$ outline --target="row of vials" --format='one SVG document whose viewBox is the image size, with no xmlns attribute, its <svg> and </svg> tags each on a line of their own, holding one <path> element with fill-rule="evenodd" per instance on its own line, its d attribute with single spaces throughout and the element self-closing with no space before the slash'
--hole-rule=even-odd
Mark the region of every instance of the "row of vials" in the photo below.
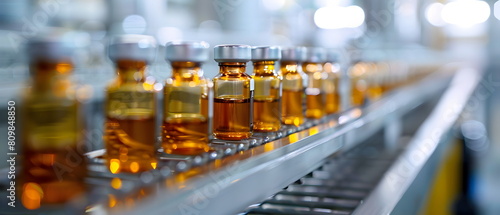
<svg viewBox="0 0 500 215">
<path fill-rule="evenodd" d="M 214 58 L 220 65 L 219 73 L 211 80 L 203 77 L 202 63 L 209 59 L 209 45 L 204 42 L 171 42 L 166 44 L 166 59 L 172 65 L 172 76 L 164 82 L 161 137 L 163 151 L 170 154 L 187 155 L 196 155 L 210 150 L 209 143 L 210 133 L 216 139 L 232 141 L 250 138 L 254 132 L 277 132 L 283 125 L 300 126 L 306 118 L 319 119 L 329 114 L 337 113 L 340 109 L 339 82 L 341 74 L 339 65 L 333 60 L 327 60 L 326 49 L 301 47 L 283 48 L 273 46 L 219 45 L 214 47 Z M 30 60 L 31 86 L 22 96 L 22 115 L 24 119 L 20 131 L 22 135 L 22 202 L 27 209 L 34 209 L 45 203 L 62 203 L 85 189 L 83 181 L 87 174 L 86 160 L 84 156 L 82 132 L 84 128 L 75 86 L 70 80 L 73 65 L 71 61 L 71 49 L 63 42 L 55 40 L 33 40 L 28 45 L 28 55 Z M 106 88 L 104 113 L 105 121 L 103 136 L 106 152 L 105 159 L 110 172 L 115 173 L 125 172 L 134 173 L 155 169 L 157 164 L 156 129 L 158 115 L 155 83 L 150 81 L 145 74 L 147 66 L 156 57 L 157 45 L 153 37 L 142 35 L 121 35 L 110 40 L 107 54 L 116 67 L 117 78 Z M 367 96 L 379 97 L 390 86 L 382 84 L 382 75 L 371 74 L 369 69 L 377 64 L 360 64 L 349 72 L 351 83 L 351 97 L 353 105 L 361 105 Z M 209 104 L 213 104 L 212 131 L 209 131 Z M 249 61 L 253 62 L 253 75 L 246 74 L 246 66 Z M 209 95 L 213 91 L 213 102 L 209 102 Z M 274 68 L 279 60 L 280 71 Z"/>
</svg>

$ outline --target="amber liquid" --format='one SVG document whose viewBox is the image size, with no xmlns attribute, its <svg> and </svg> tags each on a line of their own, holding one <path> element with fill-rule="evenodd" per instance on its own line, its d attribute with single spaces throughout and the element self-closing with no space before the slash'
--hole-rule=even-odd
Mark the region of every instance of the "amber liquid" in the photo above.
<svg viewBox="0 0 500 215">
<path fill-rule="evenodd" d="M 364 92 L 354 87 L 351 90 L 351 102 L 353 106 L 359 106 L 363 105 L 364 101 Z"/>
<path fill-rule="evenodd" d="M 323 95 L 321 94 L 317 95 L 306 95 L 306 102 L 307 106 L 306 113 L 306 117 L 316 119 L 318 119 L 324 116 L 325 112 L 324 113 L 324 108 Z"/>
<path fill-rule="evenodd" d="M 107 157 L 108 167 L 112 173 L 127 172 L 135 173 L 150 170 L 156 168 L 155 149 L 155 121 L 154 117 L 142 119 L 117 119 L 108 117 L 105 126 L 105 134 L 104 138 L 106 143 Z"/>
<path fill-rule="evenodd" d="M 225 99 L 215 98 L 214 101 L 213 129 L 214 138 L 226 140 L 240 140 L 248 138 L 252 135 L 251 128 L 251 120 L 250 116 L 251 112 L 251 106 L 250 99 Z"/>
<path fill-rule="evenodd" d="M 270 132 L 279 130 L 281 126 L 280 113 L 280 104 L 279 100 L 275 99 L 276 100 L 254 100 L 254 113 L 253 117 L 254 121 L 253 127 L 254 131 L 263 132 Z"/>
<path fill-rule="evenodd" d="M 22 162 L 21 174 L 17 175 L 21 181 L 17 185 L 21 192 L 20 199 L 24 207 L 31 210 L 39 208 L 44 205 L 56 205 L 65 203 L 75 197 L 83 195 L 86 188 L 84 181 L 87 174 L 87 164 L 83 149 L 77 147 L 81 142 L 81 133 L 83 129 L 79 117 L 78 103 L 74 96 L 73 85 L 67 76 L 71 73 L 72 65 L 62 62 L 57 63 L 40 61 L 29 66 L 33 73 L 33 81 L 31 87 L 23 97 L 24 104 L 21 110 L 23 118 L 22 128 L 18 131 L 22 134 L 22 153 L 15 159 Z"/>
<path fill-rule="evenodd" d="M 169 154 L 188 155 L 197 155 L 209 151 L 208 140 L 208 99 L 206 95 L 203 95 L 202 91 L 198 91 L 199 88 L 195 87 L 183 88 L 177 87 L 177 90 L 168 90 L 168 84 L 165 92 L 170 92 L 170 94 L 165 93 L 165 102 L 164 117 L 162 129 L 162 146 L 165 152 Z M 183 93 L 182 96 L 172 96 L 171 92 L 175 92 L 178 94 Z"/>
<path fill-rule="evenodd" d="M 299 91 L 283 90 L 282 95 L 282 120 L 284 124 L 289 125 L 293 125 L 297 126 L 301 125 L 304 121 L 303 109 L 302 102 L 303 95 L 303 91 Z"/>
<path fill-rule="evenodd" d="M 380 86 L 373 86 L 368 89 L 368 94 L 371 99 L 377 99 L 381 97 L 382 97 L 383 91 L 382 87 Z"/>
<path fill-rule="evenodd" d="M 166 153 L 172 154 L 187 155 L 195 155 L 200 154 L 209 150 L 209 148 L 207 144 L 208 140 L 207 132 L 208 130 L 208 124 L 206 119 L 174 119 L 163 123 L 163 136 L 165 139 L 162 144 L 163 147 Z"/>
<path fill-rule="evenodd" d="M 332 92 L 334 93 L 327 93 L 325 102 L 326 104 L 325 110 L 326 114 L 331 114 L 339 112 L 340 108 L 340 101 L 339 94 L 336 92 Z"/>
<path fill-rule="evenodd" d="M 23 155 L 25 158 L 23 161 L 23 182 L 21 199 L 23 206 L 29 209 L 36 209 L 45 204 L 62 204 L 73 198 L 81 195 L 85 192 L 86 186 L 83 182 L 87 172 L 85 157 L 78 154 L 76 147 L 68 147 L 64 149 L 44 150 L 23 149 Z"/>
</svg>

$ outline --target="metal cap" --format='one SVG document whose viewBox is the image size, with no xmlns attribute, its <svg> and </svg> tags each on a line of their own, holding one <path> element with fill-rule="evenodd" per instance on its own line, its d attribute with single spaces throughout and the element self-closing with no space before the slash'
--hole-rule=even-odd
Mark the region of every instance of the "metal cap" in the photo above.
<svg viewBox="0 0 500 215">
<path fill-rule="evenodd" d="M 154 60 L 156 55 L 156 42 L 154 38 L 150 36 L 144 35 L 139 35 L 129 34 L 127 35 L 122 35 L 112 38 L 109 44 L 108 51 L 109 58 L 114 61 L 120 59 L 138 60 L 150 62 Z"/>
<path fill-rule="evenodd" d="M 252 47 L 251 53 L 252 57 L 252 61 L 267 61 L 265 60 L 272 61 L 276 61 L 281 59 L 281 48 L 276 46 L 259 46 L 255 47 Z"/>
<path fill-rule="evenodd" d="M 300 62 L 304 60 L 306 56 L 304 55 L 306 54 L 305 49 L 307 48 L 303 47 L 285 47 L 287 48 L 282 48 L 281 53 L 282 56 L 281 61 L 295 61 Z"/>
<path fill-rule="evenodd" d="M 205 42 L 201 41 L 200 42 L 194 41 L 179 41 L 177 42 L 170 42 L 166 44 L 166 50 L 165 59 L 172 62 L 179 61 L 202 62 L 208 61 L 209 55 L 209 44 Z"/>
<path fill-rule="evenodd" d="M 56 38 L 36 38 L 27 42 L 26 47 L 27 54 L 30 62 L 37 60 L 55 61 L 66 60 L 71 61 L 72 56 L 73 52 L 74 46 L 73 44 L 69 42 L 64 40 L 60 40 Z"/>
<path fill-rule="evenodd" d="M 307 47 L 305 50 L 305 57 L 304 62 L 318 63 L 322 63 L 326 61 L 326 52 L 324 48 L 314 47 Z"/>
<path fill-rule="evenodd" d="M 251 57 L 251 47 L 247 45 L 217 45 L 214 49 L 214 60 L 218 62 L 246 62 L 250 61 Z"/>
</svg>

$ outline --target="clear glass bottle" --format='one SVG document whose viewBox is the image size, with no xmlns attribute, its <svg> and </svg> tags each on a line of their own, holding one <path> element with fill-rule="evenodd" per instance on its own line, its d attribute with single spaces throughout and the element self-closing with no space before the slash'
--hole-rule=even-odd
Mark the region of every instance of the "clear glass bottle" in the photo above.
<svg viewBox="0 0 500 215">
<path fill-rule="evenodd" d="M 133 173 L 145 171 L 156 168 L 157 161 L 155 157 L 156 131 L 156 93 L 152 86 L 155 84 L 146 82 L 145 70 L 148 64 L 155 59 L 156 51 L 156 42 L 152 37 L 144 35 L 122 35 L 113 38 L 109 46 L 109 58 L 114 62 L 118 76 L 106 89 L 105 108 L 105 116 L 106 118 L 104 139 L 107 152 L 107 162 L 109 169 L 112 173 L 127 172 Z"/>
<path fill-rule="evenodd" d="M 323 90 L 325 93 L 325 114 L 333 114 L 339 112 L 341 105 L 340 101 L 339 82 L 341 75 L 340 65 L 338 62 L 338 58 L 337 53 L 332 51 L 327 52 L 327 63 L 324 64 L 324 71 L 327 77 L 323 81 Z"/>
<path fill-rule="evenodd" d="M 245 73 L 246 67 L 246 62 L 250 61 L 251 57 L 251 50 L 250 46 L 244 45 L 219 45 L 214 48 L 214 58 L 219 64 L 220 69 L 218 74 L 213 79 L 214 90 L 213 125 L 213 134 L 215 138 L 226 140 L 240 140 L 248 138 L 252 135 L 252 106 L 251 85 L 252 79 L 249 75 Z"/>
<path fill-rule="evenodd" d="M 164 89 L 164 110 L 162 136 L 162 145 L 165 152 L 170 154 L 191 155 L 195 155 L 209 151 L 208 140 L 208 87 L 207 80 L 203 76 L 203 72 L 201 68 L 201 64 L 209 59 L 209 45 L 205 42 L 171 42 L 166 44 L 166 60 L 171 62 L 172 68 L 172 76 L 166 81 Z"/>
<path fill-rule="evenodd" d="M 300 63 L 305 58 L 304 53 L 305 55 L 304 47 L 296 47 L 292 48 L 282 48 L 282 58 L 280 62 L 280 73 L 282 80 L 282 119 L 283 124 L 299 126 L 304 122 L 304 115 L 303 100 L 304 96 L 303 75 Z"/>
<path fill-rule="evenodd" d="M 82 195 L 86 188 L 84 181 L 87 174 L 86 159 L 83 154 L 84 145 L 83 138 L 84 127 L 80 115 L 80 105 L 76 97 L 75 85 L 70 79 L 73 69 L 73 65 L 70 58 L 72 50 L 68 44 L 52 39 L 37 39 L 30 41 L 27 45 L 30 61 L 31 85 L 21 98 L 23 102 L 20 115 L 24 117 L 20 131 L 22 138 L 22 169 L 20 173 L 22 194 L 20 199 L 24 207 L 28 209 L 36 209 L 44 205 L 61 204 L 77 196 Z"/>
<path fill-rule="evenodd" d="M 278 47 L 270 46 L 252 47 L 252 59 L 254 67 L 252 77 L 254 81 L 253 121 L 253 130 L 257 132 L 269 132 L 278 131 L 281 127 L 281 94 L 282 90 L 281 85 L 281 79 L 275 71 L 275 62 L 281 59 L 281 49 Z"/>
<path fill-rule="evenodd" d="M 306 98 L 306 109 L 305 116 L 309 118 L 317 119 L 322 118 L 325 114 L 325 93 L 322 86 L 323 80 L 325 78 L 325 74 L 323 71 L 323 64 L 326 60 L 326 53 L 324 49 L 320 48 L 315 48 L 309 47 L 305 49 L 306 50 L 305 59 L 302 65 L 303 70 L 307 77 L 307 85 L 305 90 Z"/>
</svg>

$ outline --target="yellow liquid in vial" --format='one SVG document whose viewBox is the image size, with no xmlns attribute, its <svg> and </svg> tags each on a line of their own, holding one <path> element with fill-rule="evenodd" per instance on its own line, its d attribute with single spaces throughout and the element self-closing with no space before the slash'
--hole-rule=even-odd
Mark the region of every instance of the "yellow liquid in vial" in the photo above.
<svg viewBox="0 0 500 215">
<path fill-rule="evenodd" d="M 152 88 L 152 84 L 145 82 L 144 70 L 146 66 L 146 62 L 142 61 L 118 60 L 117 65 L 119 75 L 114 83 L 107 87 L 105 106 L 105 115 L 106 115 L 104 139 L 108 169 L 113 173 L 127 172 L 132 173 L 147 171 L 156 168 L 157 161 L 156 160 L 156 94 Z"/>
<path fill-rule="evenodd" d="M 213 131 L 215 138 L 219 139 L 228 140 L 239 140 L 249 138 L 252 134 L 251 130 L 250 113 L 251 115 L 250 99 L 226 99 L 214 98 L 214 110 L 213 127 Z"/>
<path fill-rule="evenodd" d="M 307 106 L 306 113 L 306 117 L 316 119 L 318 119 L 324 116 L 325 112 L 324 113 L 324 108 L 323 95 L 319 94 L 320 95 L 306 95 L 306 100 Z"/>
<path fill-rule="evenodd" d="M 277 131 L 281 128 L 281 121 L 279 116 L 280 114 L 280 108 L 279 104 L 280 104 L 279 100 L 254 100 L 254 131 L 268 132 Z"/>
<path fill-rule="evenodd" d="M 377 99 L 381 97 L 382 97 L 383 93 L 383 90 L 381 86 L 371 86 L 368 90 L 368 96 L 372 99 Z"/>
<path fill-rule="evenodd" d="M 156 126 L 154 117 L 143 119 L 123 119 L 109 118 L 108 116 L 105 126 L 105 134 L 104 138 L 106 143 L 107 157 L 107 163 L 110 171 L 113 173 L 127 172 L 134 173 L 146 171 L 156 168 L 155 147 L 156 139 L 154 134 Z"/>
<path fill-rule="evenodd" d="M 274 66 L 264 64 L 261 62 L 254 63 L 254 71 L 255 75 L 253 77 L 255 85 L 254 93 L 253 114 L 253 130 L 259 132 L 269 132 L 278 131 L 281 127 L 281 116 L 280 97 L 281 91 L 280 80 L 278 76 L 274 74 Z"/>
<path fill-rule="evenodd" d="M 364 104 L 365 97 L 364 95 L 364 91 L 359 88 L 355 86 L 351 88 L 351 102 L 353 106 L 360 106 Z M 355 85 L 356 82 L 352 83 Z"/>
<path fill-rule="evenodd" d="M 323 69 L 322 64 L 318 63 L 304 63 L 302 66 L 305 73 L 308 77 L 308 85 L 305 90 L 306 98 L 306 109 L 305 116 L 308 118 L 318 119 L 323 117 L 325 114 L 325 97 L 323 89 L 323 75 L 322 73 Z"/>
<path fill-rule="evenodd" d="M 327 93 L 326 96 L 326 105 L 325 110 L 326 114 L 331 114 L 336 113 L 340 111 L 340 100 L 339 96 L 337 92 L 332 92 L 334 93 Z"/>
<path fill-rule="evenodd" d="M 72 71 L 72 65 L 67 63 L 39 62 L 33 64 L 30 68 L 33 72 L 33 86 L 24 94 L 21 111 L 24 118 L 20 132 L 22 136 L 22 167 L 20 177 L 19 190 L 21 191 L 20 200 L 24 207 L 31 210 L 39 208 L 44 205 L 62 204 L 84 193 L 86 188 L 84 180 L 87 175 L 87 166 L 83 148 L 78 147 L 82 142 L 82 131 L 84 127 L 80 125 L 79 118 L 78 103 L 75 97 L 73 85 L 67 76 Z"/>
<path fill-rule="evenodd" d="M 304 121 L 303 108 L 302 102 L 303 96 L 304 95 L 303 91 L 299 91 L 283 90 L 282 97 L 282 120 L 284 124 L 289 125 L 293 125 L 297 126 L 301 125 Z"/>
<path fill-rule="evenodd" d="M 207 97 L 200 98 L 193 96 L 179 97 L 178 107 L 183 113 L 176 114 L 169 111 L 170 114 L 180 116 L 165 119 L 162 128 L 163 140 L 162 145 L 166 153 L 184 155 L 197 155 L 209 151 L 208 140 L 208 120 L 206 116 L 208 115 L 208 101 Z M 175 105 L 172 101 L 171 105 Z M 190 109 L 192 113 L 188 113 Z M 170 108 L 171 110 L 176 108 Z"/>
<path fill-rule="evenodd" d="M 162 133 L 162 146 L 165 152 L 170 154 L 189 155 L 196 155 L 209 151 L 208 140 L 208 80 L 200 76 L 201 68 L 201 64 L 194 62 L 172 62 L 173 71 L 172 77 L 166 81 L 164 91 L 164 105 Z"/>
</svg>

